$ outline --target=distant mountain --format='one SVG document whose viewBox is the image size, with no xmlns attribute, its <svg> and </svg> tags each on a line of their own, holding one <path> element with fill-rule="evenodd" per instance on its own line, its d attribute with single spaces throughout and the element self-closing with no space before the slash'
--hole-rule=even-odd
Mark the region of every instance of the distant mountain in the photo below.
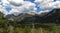
<svg viewBox="0 0 60 33">
<path fill-rule="evenodd" d="M 57 22 L 55 23 L 60 22 L 60 9 L 53 9 L 52 11 L 45 15 L 41 18 L 41 22 L 45 22 L 43 21 L 48 22 L 52 22 L 50 23 L 55 22 Z"/>
<path fill-rule="evenodd" d="M 17 15 L 11 14 L 9 14 L 5 16 L 6 19 L 14 21 L 19 20 L 23 20 L 23 18 L 27 17 L 31 17 L 33 15 L 26 13 L 20 13 L 20 14 L 16 16 Z"/>
<path fill-rule="evenodd" d="M 27 17 L 20 22 L 28 22 L 26 23 L 31 22 L 37 23 L 35 22 L 40 23 L 59 23 L 60 21 L 60 9 L 53 9 L 52 11 L 46 14 L 42 15 L 36 15 L 35 13 L 35 15 L 31 17 Z"/>
<path fill-rule="evenodd" d="M 47 12 L 40 14 L 36 14 L 32 12 L 28 13 L 22 13 L 17 16 L 16 16 L 13 14 L 7 15 L 5 18 L 12 21 L 23 22 L 34 22 L 32 21 L 37 22 L 52 22 L 50 23 L 55 22 L 59 22 L 60 20 L 60 9 L 53 9 L 52 11 L 48 13 L 49 12 Z"/>
</svg>

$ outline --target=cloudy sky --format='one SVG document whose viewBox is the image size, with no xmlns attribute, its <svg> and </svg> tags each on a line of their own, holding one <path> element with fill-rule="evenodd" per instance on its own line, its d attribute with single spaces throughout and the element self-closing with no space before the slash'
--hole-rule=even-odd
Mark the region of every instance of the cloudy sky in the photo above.
<svg viewBox="0 0 60 33">
<path fill-rule="evenodd" d="M 15 14 L 17 11 L 18 14 L 23 13 L 31 12 L 35 12 L 37 14 L 44 12 L 49 12 L 53 9 L 56 8 L 60 8 L 60 0 L 0 0 L 0 12 L 1 12 L 6 15 L 11 14 Z"/>
</svg>

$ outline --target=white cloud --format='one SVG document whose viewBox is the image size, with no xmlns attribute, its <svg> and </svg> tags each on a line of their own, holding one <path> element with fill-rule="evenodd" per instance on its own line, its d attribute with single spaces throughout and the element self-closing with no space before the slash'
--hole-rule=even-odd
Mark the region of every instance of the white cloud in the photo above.
<svg viewBox="0 0 60 33">
<path fill-rule="evenodd" d="M 44 12 L 48 12 L 53 9 L 56 8 L 60 8 L 60 1 L 58 0 L 54 2 L 54 0 L 35 0 L 35 3 L 29 2 L 30 1 L 18 0 L 19 1 L 15 0 L 2 0 L 2 2 L 0 2 L 0 12 L 1 12 L 6 15 L 11 14 L 17 15 L 21 13 L 34 12 L 37 14 Z M 36 11 L 36 7 L 34 7 L 38 5 L 40 7 L 41 11 L 37 13 Z M 12 9 L 13 10 L 9 10 L 11 11 L 9 12 L 4 9 L 7 7 L 11 7 Z M 2 5 L 1 6 L 1 4 L 2 4 Z M 15 14 L 16 13 L 18 14 Z"/>
<path fill-rule="evenodd" d="M 37 6 L 35 4 L 27 1 L 25 2 L 24 2 L 22 6 L 16 7 L 17 6 L 12 6 L 13 9 L 15 9 L 21 13 L 24 13 L 34 11 L 36 10 L 35 6 Z M 12 11 L 10 12 L 15 12 L 16 11 Z M 10 13 L 10 14 L 11 14 L 12 13 Z"/>
<path fill-rule="evenodd" d="M 0 11 L 4 14 L 6 15 L 16 13 L 17 11 L 19 15 L 19 13 L 24 13 L 33 11 L 37 10 L 36 9 L 35 5 L 36 6 L 34 3 L 28 1 L 18 0 L 19 1 L 15 0 L 2 0 L 1 4 L 2 3 L 4 4 L 0 5 Z M 9 12 L 4 9 L 7 7 L 11 7 L 12 9 L 13 10 L 9 10 L 11 11 Z M 2 6 L 2 7 L 1 8 L 1 6 Z M 3 9 L 3 7 L 4 7 L 4 8 Z M 14 15 L 15 15 L 16 14 L 14 14 Z"/>
<path fill-rule="evenodd" d="M 41 11 L 37 14 L 41 14 L 47 12 L 48 14 L 50 10 L 43 10 L 45 11 Z"/>
<path fill-rule="evenodd" d="M 40 3 L 44 0 L 36 0 L 34 2 Z"/>
<path fill-rule="evenodd" d="M 60 8 L 60 1 L 58 0 L 56 0 L 54 3 L 54 0 L 46 0 L 40 1 L 40 3 L 39 2 L 39 0 L 38 1 L 36 0 L 35 0 L 35 4 L 36 3 L 39 3 L 38 5 L 41 7 L 39 8 L 45 12 L 45 10 L 51 11 L 50 10 L 50 9 L 59 8 Z M 41 12 L 40 11 L 40 13 L 41 13 Z"/>
<path fill-rule="evenodd" d="M 19 1 L 15 0 L 8 0 L 9 3 L 15 6 L 19 6 L 23 4 L 22 3 L 25 1 L 21 0 L 17 0 Z"/>
</svg>

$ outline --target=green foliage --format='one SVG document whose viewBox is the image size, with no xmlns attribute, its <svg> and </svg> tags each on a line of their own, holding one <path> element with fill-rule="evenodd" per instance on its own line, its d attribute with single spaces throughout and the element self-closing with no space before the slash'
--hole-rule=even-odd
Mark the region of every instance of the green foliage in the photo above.
<svg viewBox="0 0 60 33">
<path fill-rule="evenodd" d="M 60 33 L 60 24 L 58 23 L 57 25 L 56 19 L 60 20 L 60 12 L 58 12 L 56 10 L 52 10 L 56 12 L 50 13 L 46 16 L 42 16 L 42 17 L 34 15 L 36 16 L 34 16 L 26 14 L 24 14 L 20 16 L 16 19 L 14 21 L 10 21 L 4 18 L 2 13 L 0 13 L 0 33 L 33 33 L 31 32 L 38 33 Z M 32 24 L 32 22 L 34 25 L 34 29 Z M 58 11 L 59 11 L 59 10 L 58 9 Z M 13 17 L 14 17 L 14 16 L 13 15 Z M 52 24 L 52 22 L 53 22 L 53 23 Z"/>
</svg>

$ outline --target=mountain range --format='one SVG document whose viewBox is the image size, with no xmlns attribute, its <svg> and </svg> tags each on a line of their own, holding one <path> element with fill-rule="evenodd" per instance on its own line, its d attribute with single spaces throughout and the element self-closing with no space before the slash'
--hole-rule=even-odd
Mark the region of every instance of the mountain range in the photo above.
<svg viewBox="0 0 60 33">
<path fill-rule="evenodd" d="M 60 9 L 53 9 L 51 12 L 47 13 L 47 12 L 40 14 L 36 14 L 32 12 L 28 13 L 22 13 L 16 16 L 17 15 L 11 14 L 7 15 L 3 18 L 5 18 L 10 21 L 14 21 L 21 22 L 34 22 L 32 21 L 37 22 L 51 22 L 49 23 L 57 22 L 55 23 L 60 22 Z M 0 14 L 1 14 L 1 13 L 0 12 Z"/>
</svg>

